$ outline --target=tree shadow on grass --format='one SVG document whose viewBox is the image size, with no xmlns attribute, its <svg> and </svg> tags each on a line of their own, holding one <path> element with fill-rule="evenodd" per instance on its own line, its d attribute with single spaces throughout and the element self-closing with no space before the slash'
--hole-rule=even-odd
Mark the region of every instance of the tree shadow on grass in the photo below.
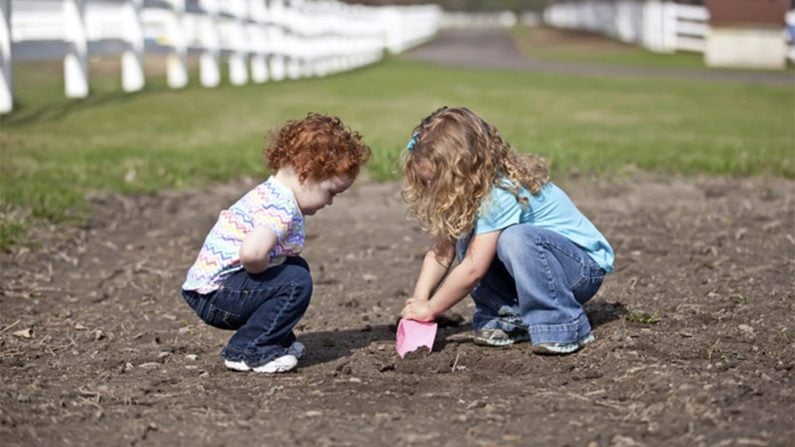
<svg viewBox="0 0 795 447">
<path fill-rule="evenodd" d="M 59 120 L 72 113 L 96 107 L 127 102 L 143 93 L 128 93 L 119 91 L 104 93 L 93 93 L 85 98 L 73 99 L 64 99 L 46 103 L 42 105 L 28 106 L 23 102 L 15 104 L 15 110 L 0 121 L 5 126 L 18 127 L 51 122 Z"/>
<path fill-rule="evenodd" d="M 120 89 L 109 91 L 90 91 L 89 95 L 84 98 L 61 98 L 41 104 L 29 104 L 22 100 L 15 98 L 14 109 L 9 115 L 0 115 L 0 122 L 3 126 L 16 127 L 46 123 L 60 120 L 71 113 L 108 105 L 121 104 L 145 96 L 174 91 L 165 85 L 154 82 L 146 85 L 142 90 L 131 92 L 126 92 Z"/>
</svg>

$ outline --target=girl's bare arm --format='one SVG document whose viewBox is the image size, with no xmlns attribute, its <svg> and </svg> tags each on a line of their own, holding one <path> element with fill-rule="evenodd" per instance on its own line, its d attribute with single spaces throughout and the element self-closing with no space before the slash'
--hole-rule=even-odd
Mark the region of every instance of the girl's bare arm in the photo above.
<svg viewBox="0 0 795 447">
<path fill-rule="evenodd" d="M 402 317 L 423 321 L 430 321 L 466 297 L 477 283 L 487 272 L 496 254 L 498 238 L 501 232 L 496 231 L 473 236 L 466 254 L 462 262 L 453 269 L 439 289 L 434 293 L 430 300 L 424 301 L 413 298 L 408 300 L 406 305 L 401 313 Z"/>
<path fill-rule="evenodd" d="M 245 237 L 241 245 L 239 252 L 240 261 L 245 270 L 254 274 L 264 271 L 270 265 L 270 258 L 269 254 L 276 244 L 277 240 L 276 234 L 267 225 L 260 225 L 251 230 Z"/>
<path fill-rule="evenodd" d="M 450 241 L 435 241 L 433 246 L 426 254 L 424 258 L 419 276 L 417 280 L 412 298 L 420 300 L 429 300 L 432 292 L 437 287 L 449 270 L 455 255 L 455 249 L 454 242 Z"/>
</svg>

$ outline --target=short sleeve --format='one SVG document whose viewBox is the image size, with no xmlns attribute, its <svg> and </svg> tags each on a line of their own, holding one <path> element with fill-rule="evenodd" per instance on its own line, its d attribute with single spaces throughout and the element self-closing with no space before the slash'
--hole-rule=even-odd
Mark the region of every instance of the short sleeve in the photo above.
<svg viewBox="0 0 795 447">
<path fill-rule="evenodd" d="M 253 220 L 254 226 L 266 225 L 273 231 L 279 241 L 283 240 L 290 232 L 293 216 L 288 206 L 280 206 L 277 204 L 265 204 L 256 210 L 253 214 Z"/>
<path fill-rule="evenodd" d="M 474 233 L 479 234 L 502 230 L 512 225 L 520 223 L 522 209 L 513 192 L 495 186 L 481 205 L 476 222 L 475 221 Z"/>
</svg>

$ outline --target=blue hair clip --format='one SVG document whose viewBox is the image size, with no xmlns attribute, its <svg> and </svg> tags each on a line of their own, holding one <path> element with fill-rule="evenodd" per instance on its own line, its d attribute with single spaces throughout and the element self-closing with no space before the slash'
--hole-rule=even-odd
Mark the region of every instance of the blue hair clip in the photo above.
<svg viewBox="0 0 795 447">
<path fill-rule="evenodd" d="M 407 151 L 412 151 L 417 143 L 419 138 L 419 132 L 415 131 L 412 136 L 406 147 Z"/>
</svg>

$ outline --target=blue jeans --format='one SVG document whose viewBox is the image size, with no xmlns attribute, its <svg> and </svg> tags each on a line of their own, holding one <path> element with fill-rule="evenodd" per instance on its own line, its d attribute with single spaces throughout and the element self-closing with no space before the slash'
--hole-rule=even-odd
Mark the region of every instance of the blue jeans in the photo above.
<svg viewBox="0 0 795 447">
<path fill-rule="evenodd" d="M 500 234 L 497 244 L 497 255 L 487 273 L 475 287 L 471 294 L 476 305 L 473 321 L 473 329 L 498 328 L 510 333 L 527 330 L 534 345 L 547 342 L 570 343 L 578 341 L 590 333 L 591 327 L 582 305 L 596 294 L 602 283 L 605 272 L 585 251 L 560 234 L 528 224 L 519 224 L 507 228 Z M 463 258 L 469 243 L 469 238 L 463 238 L 457 242 L 456 250 L 459 259 Z"/>
<path fill-rule="evenodd" d="M 204 322 L 214 327 L 236 331 L 220 354 L 226 359 L 232 361 L 243 361 L 253 369 L 287 353 L 287 349 L 296 339 L 293 329 L 305 312 L 309 305 L 313 287 L 308 265 L 302 257 L 289 257 L 283 264 L 271 267 L 258 274 L 251 274 L 243 270 L 231 274 L 216 291 L 205 295 L 192 291 L 182 290 L 183 296 L 189 305 Z"/>
</svg>

